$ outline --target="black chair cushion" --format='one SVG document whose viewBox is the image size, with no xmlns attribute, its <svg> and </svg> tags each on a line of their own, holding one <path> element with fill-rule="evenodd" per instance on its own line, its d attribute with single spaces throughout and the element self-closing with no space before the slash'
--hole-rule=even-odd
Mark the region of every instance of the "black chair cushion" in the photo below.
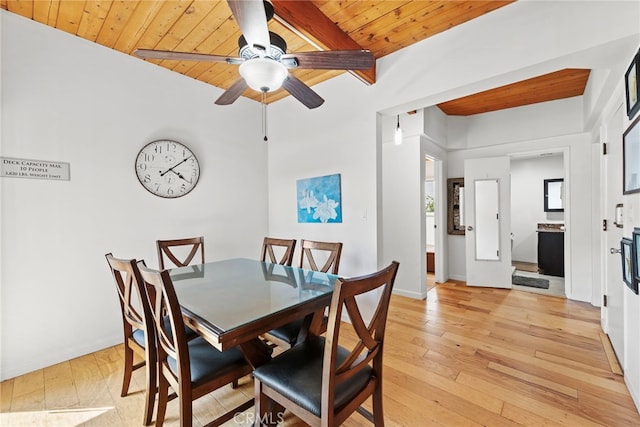
<svg viewBox="0 0 640 427">
<path fill-rule="evenodd" d="M 134 341 L 138 343 L 141 347 L 145 347 L 144 335 L 144 331 L 140 329 L 134 329 L 132 335 Z M 185 325 L 185 334 L 188 341 L 193 339 L 199 336 L 198 333 L 191 329 Z M 171 338 L 171 328 L 169 318 L 165 317 L 164 321 L 164 325 L 166 332 L 167 330 Z"/>
<path fill-rule="evenodd" d="M 314 337 L 295 346 L 263 365 L 254 370 L 254 377 L 279 393 L 317 416 L 321 415 L 322 377 L 322 367 L 325 341 L 324 337 Z M 365 367 L 352 377 L 336 385 L 334 396 L 334 406 L 337 408 L 347 403 L 361 390 L 365 387 L 372 374 L 372 367 Z M 350 351 L 338 346 L 337 362 L 341 363 L 348 355 Z"/>
<path fill-rule="evenodd" d="M 275 329 L 269 331 L 269 335 L 270 334 L 275 337 L 292 345 L 297 341 L 298 335 L 302 326 L 303 322 L 303 318 L 292 321 L 289 323 Z"/>
<path fill-rule="evenodd" d="M 292 346 L 296 343 L 300 330 L 303 324 L 304 318 L 300 318 L 302 319 L 297 319 L 289 323 L 282 326 L 269 331 L 269 334 L 279 339 L 288 343 Z M 326 325 L 328 322 L 327 316 L 323 316 L 323 324 L 322 331 L 324 332 L 326 329 Z"/>
<path fill-rule="evenodd" d="M 213 347 L 200 336 L 188 342 L 191 374 L 191 382 L 195 385 L 204 382 L 228 372 L 247 365 L 244 357 L 240 350 L 236 348 L 221 352 Z M 168 357 L 168 362 L 173 372 L 177 374 L 177 367 L 175 359 Z"/>
</svg>

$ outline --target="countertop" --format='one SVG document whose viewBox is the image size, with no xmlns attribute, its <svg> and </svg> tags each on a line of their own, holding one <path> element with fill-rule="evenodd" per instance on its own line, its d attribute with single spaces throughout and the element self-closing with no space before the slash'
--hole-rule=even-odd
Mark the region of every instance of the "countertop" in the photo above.
<svg viewBox="0 0 640 427">
<path fill-rule="evenodd" d="M 564 231 L 564 224 L 558 223 L 538 223 L 536 232 L 548 232 L 563 233 Z"/>
</svg>

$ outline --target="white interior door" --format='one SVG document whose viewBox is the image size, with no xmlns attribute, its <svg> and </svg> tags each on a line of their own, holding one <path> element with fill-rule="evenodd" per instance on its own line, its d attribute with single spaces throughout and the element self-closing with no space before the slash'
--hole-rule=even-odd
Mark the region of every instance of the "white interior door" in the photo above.
<svg viewBox="0 0 640 427">
<path fill-rule="evenodd" d="M 464 169 L 464 217 L 466 227 L 465 240 L 466 268 L 466 281 L 469 286 L 512 288 L 511 278 L 512 272 L 511 264 L 510 213 L 510 159 L 506 157 L 494 157 L 492 158 L 470 159 L 465 160 Z"/>
<path fill-rule="evenodd" d="M 608 335 L 619 362 L 623 367 L 624 347 L 624 315 L 623 294 L 625 285 L 622 278 L 621 255 L 615 252 L 620 248 L 620 242 L 623 236 L 623 229 L 614 225 L 616 204 L 623 202 L 622 195 L 623 188 L 622 181 L 622 172 L 620 166 L 622 162 L 622 145 L 619 141 L 623 132 L 620 117 L 622 112 L 620 107 L 609 120 L 607 134 L 603 140 L 607 141 L 607 155 L 603 155 L 603 164 L 602 168 L 604 211 L 608 227 L 603 240 L 606 244 L 605 251 L 604 275 L 605 281 L 604 292 L 607 297 L 607 307 L 604 308 Z"/>
</svg>

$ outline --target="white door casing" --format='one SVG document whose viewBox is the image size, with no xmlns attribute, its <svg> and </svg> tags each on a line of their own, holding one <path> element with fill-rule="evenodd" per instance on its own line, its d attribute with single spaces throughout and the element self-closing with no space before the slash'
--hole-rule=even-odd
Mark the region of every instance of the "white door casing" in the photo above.
<svg viewBox="0 0 640 427">
<path fill-rule="evenodd" d="M 623 132 L 620 117 L 622 112 L 620 107 L 612 115 L 601 138 L 603 142 L 607 142 L 607 154 L 603 156 L 602 164 L 603 196 L 603 207 L 604 217 L 607 221 L 607 231 L 603 231 L 603 242 L 605 242 L 605 261 L 603 267 L 604 284 L 603 291 L 607 298 L 607 307 L 603 307 L 606 325 L 606 330 L 620 365 L 624 367 L 624 301 L 623 297 L 625 285 L 622 278 L 621 264 L 622 264 L 621 254 L 615 252 L 620 249 L 620 242 L 623 236 L 623 229 L 614 225 L 616 205 L 623 202 L 622 187 L 622 172 L 620 166 L 622 162 L 622 145 L 618 141 Z"/>
</svg>

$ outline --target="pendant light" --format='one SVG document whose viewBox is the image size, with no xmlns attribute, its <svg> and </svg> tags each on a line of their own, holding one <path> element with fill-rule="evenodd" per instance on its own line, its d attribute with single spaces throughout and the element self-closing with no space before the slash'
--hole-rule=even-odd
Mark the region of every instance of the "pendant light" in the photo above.
<svg viewBox="0 0 640 427">
<path fill-rule="evenodd" d="M 399 119 L 399 115 L 397 115 L 397 125 L 395 129 L 394 138 L 394 143 L 395 145 L 399 145 L 402 144 L 402 138 L 403 138 L 402 134 L 402 130 L 400 127 Z"/>
</svg>

